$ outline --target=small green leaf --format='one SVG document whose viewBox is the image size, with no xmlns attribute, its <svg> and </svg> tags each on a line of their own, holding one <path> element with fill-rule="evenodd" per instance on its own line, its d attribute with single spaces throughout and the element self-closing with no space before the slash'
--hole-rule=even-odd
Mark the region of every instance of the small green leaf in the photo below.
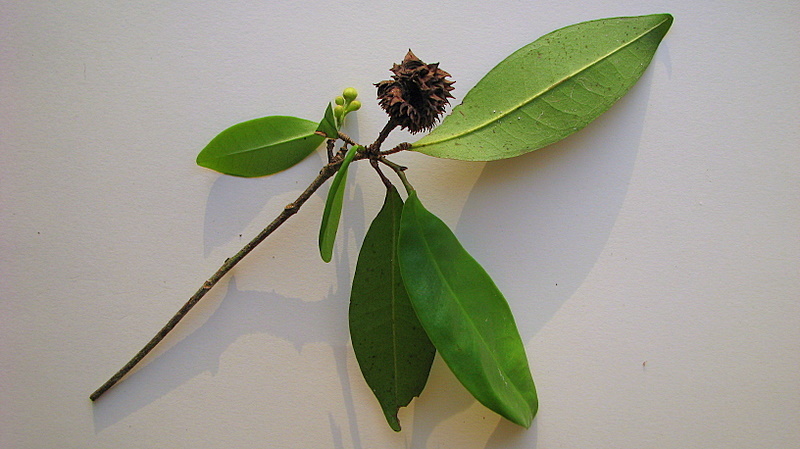
<svg viewBox="0 0 800 449">
<path fill-rule="evenodd" d="M 402 276 L 416 314 L 439 353 L 458 379 L 476 399 L 490 409 L 519 425 L 529 427 L 538 407 L 538 400 L 522 342 L 508 304 L 485 270 L 469 255 L 446 225 L 423 206 L 413 191 L 404 205 L 401 221 L 398 251 Z"/>
<path fill-rule="evenodd" d="M 339 128 L 336 123 L 334 115 L 333 109 L 330 103 L 329 103 L 325 111 L 324 116 L 316 130 L 318 134 L 321 133 L 325 136 L 329 138 L 336 139 L 338 138 L 338 132 Z"/>
<path fill-rule="evenodd" d="M 667 13 L 645 16 L 604 19 L 580 23 L 557 30 L 520 49 L 501 62 L 471 89 L 460 104 L 429 134 L 412 145 L 412 149 L 432 156 L 464 160 L 493 160 L 517 156 L 553 143 L 581 129 L 609 108 L 634 85 L 649 64 L 660 42 L 672 24 L 673 18 Z"/>
<path fill-rule="evenodd" d="M 269 116 L 236 124 L 217 135 L 199 154 L 196 161 L 198 165 L 229 175 L 245 177 L 255 177 L 269 175 L 286 169 L 296 164 L 305 158 L 321 144 L 325 138 L 314 133 L 317 123 L 296 117 L 284 116 Z"/>
<path fill-rule="evenodd" d="M 326 263 L 330 262 L 341 213 L 348 168 L 360 147 L 356 145 L 351 147 L 346 154 L 342 163 L 331 184 L 323 214 L 319 237 L 319 245 L 321 257 Z"/>
<path fill-rule="evenodd" d="M 401 214 L 403 209 L 403 201 L 393 185 L 387 192 L 383 206 L 371 224 L 362 244 L 352 284 L 349 313 L 350 333 L 354 351 L 365 380 L 376 396 L 392 429 L 400 432 L 400 424 L 397 417 L 398 408 L 405 406 L 422 391 L 426 383 L 436 350 L 428 338 L 413 309 L 401 277 L 397 253 Z"/>
</svg>

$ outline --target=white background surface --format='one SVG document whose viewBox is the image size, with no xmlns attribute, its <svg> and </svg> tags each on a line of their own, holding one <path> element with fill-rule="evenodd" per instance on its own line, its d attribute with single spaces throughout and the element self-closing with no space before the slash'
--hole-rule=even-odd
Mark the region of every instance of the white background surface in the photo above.
<svg viewBox="0 0 800 449">
<path fill-rule="evenodd" d="M 599 448 L 789 448 L 800 442 L 800 84 L 798 2 L 629 1 L 276 2 L 245 5 L 232 2 L 4 1 L 0 6 L 0 349 L 0 447 L 7 448 Z M 457 79 L 457 102 L 490 68 L 519 47 L 556 28 L 595 18 L 670 12 L 676 20 L 639 84 L 597 122 L 559 144 L 512 160 L 483 164 L 398 155 L 428 208 L 443 218 L 496 280 L 516 315 L 540 395 L 541 409 L 529 431 L 502 420 L 472 400 L 437 357 L 425 393 L 400 414 L 404 431 L 392 433 L 360 374 L 349 343 L 346 315 L 349 285 L 361 240 L 383 197 L 381 186 L 368 166 L 358 163 L 349 184 L 334 263 L 320 262 L 315 238 L 327 186 L 211 293 L 135 373 L 93 405 L 87 397 L 149 339 L 216 268 L 268 222 L 314 177 L 322 162 L 321 151 L 280 176 L 251 180 L 225 177 L 194 165 L 195 154 L 218 132 L 236 122 L 281 113 L 316 119 L 327 101 L 349 85 L 360 89 L 365 105 L 346 130 L 358 140 L 370 141 L 385 122 L 370 84 L 384 79 L 410 46 L 423 61 L 438 62 Z M 388 144 L 409 139 L 398 133 Z"/>
</svg>

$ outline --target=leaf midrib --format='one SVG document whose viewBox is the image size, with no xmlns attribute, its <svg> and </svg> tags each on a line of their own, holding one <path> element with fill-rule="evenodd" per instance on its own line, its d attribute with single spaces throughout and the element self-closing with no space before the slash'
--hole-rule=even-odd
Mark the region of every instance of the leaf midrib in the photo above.
<svg viewBox="0 0 800 449">
<path fill-rule="evenodd" d="M 505 112 L 503 112 L 486 122 L 460 133 L 435 140 L 418 144 L 412 144 L 412 148 L 418 148 L 440 143 L 444 142 L 470 134 L 488 126 L 509 115 L 530 103 L 566 81 L 571 79 L 632 44 L 639 41 L 643 37 L 662 26 L 669 18 L 667 17 L 656 25 L 650 28 L 625 44 L 618 47 L 561 79 L 547 87 L 541 91 L 536 93 L 526 100 Z"/>
<path fill-rule="evenodd" d="M 311 133 L 302 135 L 295 136 L 279 141 L 259 146 L 252 148 L 242 149 L 235 151 L 231 151 L 220 157 L 226 157 L 235 156 L 261 150 L 272 147 L 291 142 L 292 141 L 300 139 L 304 139 L 309 137 L 313 137 L 316 133 L 312 132 Z"/>
<path fill-rule="evenodd" d="M 489 345 L 463 306 L 460 300 L 455 300 L 463 315 L 467 317 L 469 325 L 474 329 L 475 333 L 479 336 L 479 340 L 488 351 L 499 370 L 505 378 L 509 379 L 509 383 L 513 386 L 514 390 L 523 401 L 527 405 L 530 411 L 530 406 L 522 393 L 513 378 L 506 373 L 505 367 L 501 364 L 495 354 L 491 349 Z M 425 248 L 433 261 L 437 273 L 442 280 L 454 299 L 458 298 L 450 284 L 444 276 L 439 265 L 438 261 L 435 257 L 428 243 L 428 239 L 422 233 Z M 417 218 L 417 222 L 419 226 L 419 219 Z"/>
<path fill-rule="evenodd" d="M 393 381 L 394 385 L 395 407 L 399 407 L 400 400 L 399 397 L 399 373 L 397 355 L 398 350 L 396 313 L 397 299 L 395 272 L 395 265 L 397 262 L 397 255 L 398 247 L 397 238 L 399 234 L 398 229 L 398 220 L 396 219 L 397 211 L 393 205 L 391 209 L 392 227 L 392 238 L 391 275 L 391 280 L 392 284 L 391 291 L 392 296 L 391 300 L 392 308 L 391 312 L 392 316 L 392 341 L 393 351 L 392 355 L 393 359 L 394 376 Z M 393 203 L 396 199 L 390 199 Z"/>
</svg>

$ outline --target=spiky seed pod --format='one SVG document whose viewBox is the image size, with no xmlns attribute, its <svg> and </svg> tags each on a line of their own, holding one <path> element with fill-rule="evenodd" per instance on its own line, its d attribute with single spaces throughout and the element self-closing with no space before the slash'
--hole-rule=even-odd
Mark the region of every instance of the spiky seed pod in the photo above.
<svg viewBox="0 0 800 449">
<path fill-rule="evenodd" d="M 445 79 L 451 75 L 438 67 L 440 63 L 425 64 L 409 50 L 402 63 L 393 65 L 391 72 L 393 72 L 392 79 L 383 81 L 376 84 L 379 104 L 402 128 L 414 133 L 432 129 L 449 103 L 449 98 L 454 98 L 451 94 L 453 81 Z"/>
</svg>

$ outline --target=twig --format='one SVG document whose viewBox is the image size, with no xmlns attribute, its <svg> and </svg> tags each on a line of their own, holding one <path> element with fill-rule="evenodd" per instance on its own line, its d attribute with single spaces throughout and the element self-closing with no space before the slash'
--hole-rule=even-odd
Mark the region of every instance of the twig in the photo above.
<svg viewBox="0 0 800 449">
<path fill-rule="evenodd" d="M 380 149 L 380 147 L 385 140 L 389 135 L 399 124 L 394 118 L 390 118 L 384 127 L 375 141 L 367 148 L 368 152 L 373 153 L 377 153 Z"/>
<path fill-rule="evenodd" d="M 348 135 L 340 131 L 339 131 L 338 135 L 339 139 L 343 140 L 343 141 L 352 146 L 357 145 L 357 143 L 352 140 Z"/>
<path fill-rule="evenodd" d="M 412 146 L 409 142 L 404 142 L 399 144 L 393 148 L 389 150 L 383 151 L 379 153 L 382 156 L 384 156 L 396 153 L 410 149 Z"/>
<path fill-rule="evenodd" d="M 333 162 L 334 154 L 333 149 L 334 151 L 335 140 L 337 139 L 328 139 L 326 143 L 326 152 L 328 159 L 328 163 L 329 163 Z"/>
<path fill-rule="evenodd" d="M 388 188 L 392 188 L 392 184 L 390 180 L 384 175 L 379 166 L 378 161 L 377 159 L 370 159 L 370 163 L 375 170 L 379 176 L 384 185 Z"/>
<path fill-rule="evenodd" d="M 210 289 L 241 260 L 289 218 L 297 213 L 299 209 L 324 182 L 337 172 L 342 162 L 341 158 L 337 158 L 323 167 L 318 175 L 313 181 L 300 195 L 295 201 L 286 206 L 276 218 L 243 248 L 233 256 L 225 260 L 222 265 L 200 288 L 151 340 L 123 367 L 99 388 L 89 396 L 92 401 L 96 400 L 119 381 L 130 371 L 166 336 Z"/>
<path fill-rule="evenodd" d="M 408 194 L 410 194 L 415 190 L 408 180 L 405 174 L 406 167 L 395 163 L 390 161 L 384 157 L 377 159 L 377 160 L 391 168 L 398 176 L 401 180 Z"/>
</svg>

